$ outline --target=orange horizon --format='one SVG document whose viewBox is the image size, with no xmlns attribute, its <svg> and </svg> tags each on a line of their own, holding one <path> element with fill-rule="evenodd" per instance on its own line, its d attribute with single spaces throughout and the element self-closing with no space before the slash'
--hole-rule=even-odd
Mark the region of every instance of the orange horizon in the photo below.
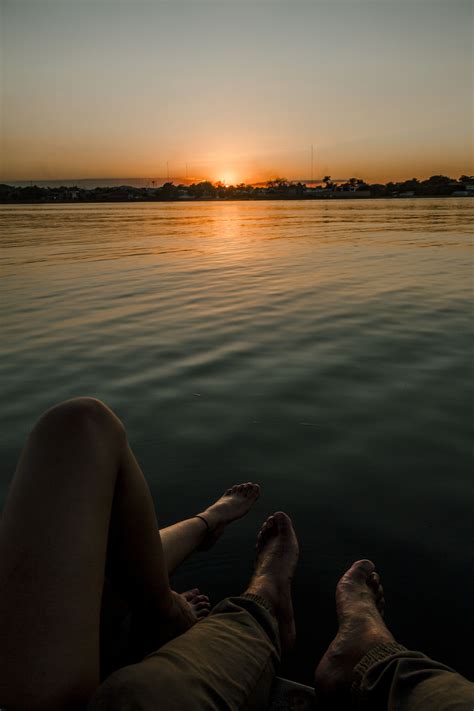
<svg viewBox="0 0 474 711">
<path fill-rule="evenodd" d="M 207 175 L 188 177 L 177 175 L 163 176 L 131 175 L 127 173 L 122 175 L 107 175 L 99 174 L 79 177 L 75 176 L 71 177 L 34 177 L 0 178 L 0 183 L 33 183 L 38 182 L 45 183 L 50 182 L 59 183 L 63 181 L 69 183 L 75 181 L 80 182 L 133 180 L 154 183 L 158 186 L 168 182 L 178 185 L 190 185 L 203 182 L 209 182 L 214 185 L 235 186 L 241 184 L 256 186 L 264 185 L 270 181 L 279 180 L 286 180 L 291 183 L 301 182 L 318 184 L 324 182 L 324 177 L 329 175 L 333 183 L 343 183 L 352 178 L 360 179 L 370 184 L 382 184 L 402 182 L 416 178 L 420 181 L 426 180 L 435 175 L 443 175 L 458 180 L 461 175 L 473 175 L 473 168 L 464 170 L 450 171 L 442 170 L 428 171 L 421 174 L 407 173 L 400 175 L 381 178 L 366 177 L 360 172 L 348 173 L 344 176 L 334 175 L 329 172 L 317 177 L 312 178 L 308 176 L 289 177 L 281 172 L 272 173 L 256 178 L 237 178 L 230 180 L 224 178 L 217 178 Z"/>
<path fill-rule="evenodd" d="M 277 175 L 293 180 L 330 175 L 340 180 L 355 176 L 373 184 L 441 174 L 456 177 L 474 172 L 472 121 L 472 3 L 433 3 L 428 13 L 420 2 L 300 3 L 297 13 L 291 0 L 273 4 L 271 26 L 266 2 L 247 3 L 171 3 L 136 0 L 120 3 L 120 10 L 111 12 L 107 0 L 92 3 L 26 0 L 21 3 L 7 2 L 2 7 L 4 72 L 0 145 L 2 182 L 80 180 L 156 180 L 193 178 L 231 184 L 265 182 Z"/>
<path fill-rule="evenodd" d="M 27 159 L 20 166 L 6 160 L 0 173 L 0 182 L 42 182 L 127 180 L 165 182 L 188 184 L 205 181 L 230 185 L 244 184 L 257 185 L 282 177 L 290 181 L 319 182 L 329 174 L 334 182 L 343 182 L 353 177 L 372 183 L 401 182 L 415 177 L 422 181 L 439 173 L 456 179 L 463 175 L 474 175 L 474 164 L 468 151 L 454 150 L 450 153 L 445 151 L 437 155 L 409 156 L 407 150 L 394 153 L 388 142 L 377 155 L 368 146 L 363 156 L 359 153 L 354 160 L 345 160 L 342 147 L 320 150 L 321 159 L 310 164 L 308 150 L 298 150 L 287 152 L 279 158 L 261 156 L 241 158 L 235 154 L 231 158 L 225 148 L 210 154 L 213 159 L 192 161 L 197 164 L 201 163 L 202 169 L 189 166 L 182 156 L 169 160 L 130 162 L 117 155 L 113 164 L 96 153 L 80 156 L 72 144 L 66 154 L 51 156 L 49 161 Z"/>
</svg>

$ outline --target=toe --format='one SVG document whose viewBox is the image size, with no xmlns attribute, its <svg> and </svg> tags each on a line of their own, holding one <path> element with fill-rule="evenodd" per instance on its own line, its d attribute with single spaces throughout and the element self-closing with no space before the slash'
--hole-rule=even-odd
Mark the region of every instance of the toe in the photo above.
<svg viewBox="0 0 474 711">
<path fill-rule="evenodd" d="M 275 520 L 273 515 L 270 515 L 264 523 L 262 528 L 262 532 L 270 529 L 273 528 L 274 524 L 275 524 Z"/>
<path fill-rule="evenodd" d="M 260 529 L 257 535 L 257 544 L 262 544 L 263 540 L 271 529 L 274 523 L 274 519 L 272 515 L 265 520 Z"/>
<path fill-rule="evenodd" d="M 277 511 L 273 516 L 275 522 L 279 530 L 286 530 L 291 527 L 291 521 L 287 514 L 281 511 Z"/>
<path fill-rule="evenodd" d="M 250 486 L 250 494 L 253 498 L 257 499 L 260 495 L 260 486 L 257 484 L 253 484 L 253 482 Z"/>
<path fill-rule="evenodd" d="M 368 576 L 367 583 L 372 589 L 375 593 L 377 591 L 380 586 L 380 577 L 378 573 L 374 571 Z"/>
<path fill-rule="evenodd" d="M 203 601 L 201 602 L 195 603 L 193 606 L 196 611 L 200 611 L 204 609 L 210 610 L 210 605 L 209 601 Z"/>
<path fill-rule="evenodd" d="M 198 596 L 200 592 L 198 588 L 195 588 L 188 591 L 183 592 L 182 595 L 187 601 L 191 601 L 192 600 L 197 596 Z"/>
<path fill-rule="evenodd" d="M 375 566 L 373 562 L 367 559 L 361 559 L 363 560 L 356 561 L 347 572 L 344 577 L 350 578 L 352 580 L 359 583 L 367 583 L 369 577 L 371 573 L 375 572 Z"/>
</svg>

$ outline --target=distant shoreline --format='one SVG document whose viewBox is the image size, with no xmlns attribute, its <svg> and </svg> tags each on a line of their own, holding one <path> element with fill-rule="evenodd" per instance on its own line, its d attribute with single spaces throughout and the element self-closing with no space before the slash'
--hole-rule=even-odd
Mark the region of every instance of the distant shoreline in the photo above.
<svg viewBox="0 0 474 711">
<path fill-rule="evenodd" d="M 160 186 L 135 187 L 127 184 L 86 188 L 76 185 L 44 186 L 36 185 L 22 186 L 0 183 L 0 204 L 54 204 L 156 202 L 246 201 L 319 200 L 343 200 L 427 198 L 440 197 L 474 197 L 474 176 L 462 175 L 458 180 L 442 175 L 434 175 L 420 182 L 417 178 L 395 183 L 367 183 L 359 178 L 351 178 L 344 182 L 334 182 L 330 176 L 325 176 L 320 186 L 310 182 L 293 182 L 283 178 L 276 178 L 260 186 L 245 184 L 229 185 L 204 181 L 187 185 L 167 182 Z"/>
<path fill-rule="evenodd" d="M 155 204 L 164 203 L 193 204 L 205 202 L 215 202 L 219 203 L 230 202 L 260 202 L 265 201 L 280 202 L 284 201 L 293 202 L 321 202 L 354 200 L 361 201 L 372 200 L 376 201 L 383 200 L 397 201 L 402 200 L 423 200 L 436 198 L 443 199 L 464 199 L 474 198 L 474 194 L 465 196 L 447 195 L 393 196 L 347 196 L 341 197 L 337 196 L 319 197 L 280 197 L 276 196 L 250 197 L 245 198 L 237 197 L 221 198 L 207 197 L 184 200 L 170 198 L 152 199 L 145 198 L 132 200 L 125 198 L 103 199 L 84 199 L 80 200 L 71 198 L 59 200 L 50 199 L 24 200 L 0 200 L 0 205 L 60 205 L 67 204 L 72 205 L 115 204 L 136 204 L 151 203 Z"/>
</svg>

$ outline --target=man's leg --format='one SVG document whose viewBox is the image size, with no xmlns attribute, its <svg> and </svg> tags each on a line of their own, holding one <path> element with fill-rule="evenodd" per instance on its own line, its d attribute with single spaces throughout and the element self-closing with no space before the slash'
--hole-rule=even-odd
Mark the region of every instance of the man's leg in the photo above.
<svg viewBox="0 0 474 711">
<path fill-rule="evenodd" d="M 298 544 L 289 518 L 281 511 L 269 518 L 262 528 L 257 541 L 257 557 L 254 575 L 244 595 L 226 599 L 215 608 L 209 616 L 180 637 L 165 645 L 138 664 L 121 669 L 110 677 L 99 689 L 91 701 L 88 711 L 154 711 L 158 709 L 177 711 L 264 708 L 269 695 L 280 653 L 280 644 L 284 651 L 293 645 L 295 636 L 291 594 L 291 582 L 298 556 Z"/>
<path fill-rule="evenodd" d="M 339 622 L 339 632 L 317 667 L 315 675 L 315 689 L 318 700 L 322 708 L 335 709 L 351 707 L 374 711 L 392 710 L 403 711 L 471 711 L 474 706 L 474 685 L 446 666 L 430 659 L 421 653 L 410 651 L 396 642 L 383 621 L 384 601 L 383 589 L 373 563 L 367 559 L 355 563 L 339 582 L 336 591 L 336 603 Z"/>
<path fill-rule="evenodd" d="M 474 707 L 474 685 L 450 668 L 429 658 L 420 652 L 409 650 L 397 644 L 378 646 L 370 650 L 354 669 L 354 682 L 352 688 L 353 697 L 362 709 L 396 709 L 400 711 L 471 711 Z"/>
<path fill-rule="evenodd" d="M 156 535 L 161 539 L 165 565 L 169 575 L 187 558 L 197 550 L 208 550 L 223 533 L 227 525 L 245 516 L 261 494 L 259 485 L 249 482 L 232 486 L 216 501 L 198 515 L 159 530 Z M 115 582 L 106 577 L 102 601 L 101 630 L 101 679 L 107 678 L 111 673 L 119 668 L 141 659 L 144 655 L 139 653 L 141 645 L 137 640 L 131 645 L 131 635 L 132 619 L 136 621 L 136 612 L 133 618 L 130 605 L 121 593 L 123 569 L 119 562 L 115 567 L 115 576 L 113 570 L 107 570 Z M 209 599 L 196 589 L 188 592 L 193 595 L 192 604 L 198 620 L 209 613 Z M 144 618 L 140 627 L 146 628 L 150 621 Z"/>
</svg>

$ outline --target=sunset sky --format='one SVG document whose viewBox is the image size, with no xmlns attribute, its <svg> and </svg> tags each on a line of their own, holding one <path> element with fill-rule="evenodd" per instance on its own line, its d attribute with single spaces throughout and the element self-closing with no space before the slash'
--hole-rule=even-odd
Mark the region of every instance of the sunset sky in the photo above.
<svg viewBox="0 0 474 711">
<path fill-rule="evenodd" d="M 2 84 L 0 181 L 120 177 L 183 178 L 254 182 L 277 176 L 311 178 L 311 144 L 314 148 L 314 176 L 361 177 L 370 181 L 386 181 L 442 173 L 454 176 L 473 172 L 473 5 L 472 0 L 267 0 L 171 1 L 149 0 L 0 0 Z"/>
</svg>

